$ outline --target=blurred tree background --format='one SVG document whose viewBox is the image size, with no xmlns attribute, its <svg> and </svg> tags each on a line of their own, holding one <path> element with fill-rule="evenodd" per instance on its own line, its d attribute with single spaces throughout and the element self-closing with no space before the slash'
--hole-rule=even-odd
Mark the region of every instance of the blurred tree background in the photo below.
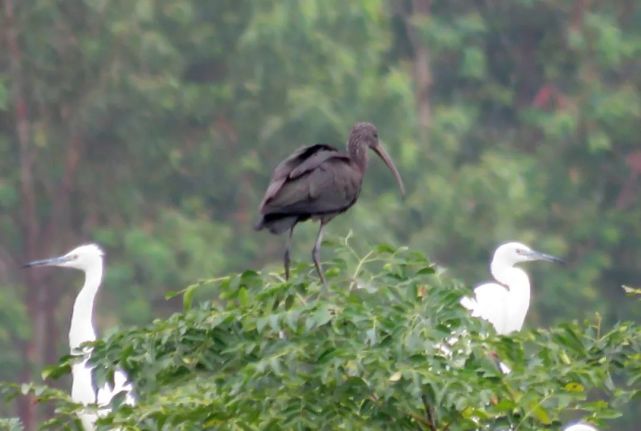
<svg viewBox="0 0 641 431">
<path fill-rule="evenodd" d="M 163 295 L 201 277 L 268 265 L 280 269 L 283 240 L 252 230 L 258 204 L 275 164 L 298 146 L 321 142 L 342 145 L 354 121 L 373 121 L 406 181 L 409 196 L 401 203 L 390 174 L 374 159 L 357 206 L 331 224 L 328 232 L 343 236 L 350 230 L 365 244 L 385 241 L 421 250 L 470 287 L 488 277 L 487 265 L 495 245 L 511 238 L 568 259 L 567 267 L 533 266 L 534 301 L 526 323 L 530 328 L 601 312 L 607 322 L 636 318 L 637 303 L 626 300 L 620 286 L 641 281 L 641 147 L 638 142 L 641 119 L 641 4 L 633 0 L 594 1 L 586 0 L 358 0 L 311 0 L 123 1 L 85 0 L 29 1 L 2 0 L 0 16 L 0 365 L 0 380 L 30 380 L 36 371 L 65 353 L 68 319 L 79 275 L 19 270 L 25 260 L 61 254 L 82 241 L 98 241 L 108 251 L 106 279 L 96 316 L 100 329 L 148 322 L 178 307 Z M 302 225 L 295 240 L 294 259 L 307 261 L 316 227 Z M 19 414 L 27 420 L 33 413 L 33 405 L 22 403 Z"/>
</svg>

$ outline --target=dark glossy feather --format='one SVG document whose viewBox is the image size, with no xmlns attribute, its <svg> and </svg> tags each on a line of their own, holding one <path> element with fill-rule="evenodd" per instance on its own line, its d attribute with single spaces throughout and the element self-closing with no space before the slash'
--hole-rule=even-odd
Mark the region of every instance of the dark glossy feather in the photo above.
<svg viewBox="0 0 641 431">
<path fill-rule="evenodd" d="M 290 174 L 297 168 L 301 166 L 309 159 L 321 152 L 325 154 L 339 154 L 339 151 L 334 147 L 324 144 L 317 144 L 312 146 L 302 147 L 297 150 L 290 156 L 277 165 L 273 173 L 270 183 L 263 199 L 259 207 L 262 215 L 265 204 L 276 195 L 286 181 L 290 178 Z M 297 176 L 301 173 L 296 172 Z"/>
<path fill-rule="evenodd" d="M 263 216 L 256 229 L 268 228 L 272 233 L 282 233 L 298 222 L 314 217 L 330 217 L 346 210 L 353 205 L 358 196 L 362 179 L 362 172 L 354 166 L 349 157 L 330 146 L 321 144 L 300 149 L 277 167 L 272 178 L 272 181 L 261 204 L 260 211 Z"/>
</svg>

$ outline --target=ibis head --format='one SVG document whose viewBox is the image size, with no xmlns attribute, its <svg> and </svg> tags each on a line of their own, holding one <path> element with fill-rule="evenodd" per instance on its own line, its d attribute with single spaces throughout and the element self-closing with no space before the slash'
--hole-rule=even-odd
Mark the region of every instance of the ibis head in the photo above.
<svg viewBox="0 0 641 431">
<path fill-rule="evenodd" d="M 379 141 L 379 137 L 377 129 L 373 124 L 366 122 L 359 122 L 354 125 L 351 131 L 347 146 L 347 149 L 351 159 L 364 171 L 367 165 L 367 148 L 371 148 L 383 161 L 393 174 L 396 180 L 402 195 L 406 194 L 401 176 L 391 158 Z"/>
</svg>

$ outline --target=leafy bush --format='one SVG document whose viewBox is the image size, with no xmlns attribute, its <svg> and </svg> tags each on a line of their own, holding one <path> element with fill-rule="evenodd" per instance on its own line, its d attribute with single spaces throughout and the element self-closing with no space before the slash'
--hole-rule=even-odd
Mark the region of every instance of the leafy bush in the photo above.
<svg viewBox="0 0 641 431">
<path fill-rule="evenodd" d="M 299 265 L 288 283 L 276 274 L 251 271 L 196 283 L 182 291 L 186 310 L 144 327 L 120 331 L 95 343 L 94 360 L 100 369 L 123 366 L 134 380 L 140 401 L 134 408 L 122 405 L 98 423 L 107 429 L 116 424 L 128 430 L 277 429 L 411 429 L 436 430 L 559 429 L 561 424 L 578 417 L 600 425 L 619 415 L 618 408 L 636 394 L 641 373 L 639 327 L 625 322 L 605 331 L 598 318 L 585 324 L 567 323 L 553 328 L 526 331 L 506 337 L 496 336 L 488 323 L 470 317 L 458 300 L 470 291 L 445 276 L 420 253 L 381 245 L 360 257 L 347 239 L 334 247 L 332 263 L 325 265 L 330 287 L 324 289 L 309 265 Z M 56 417 L 47 423 L 47 429 L 71 425 L 75 409 L 64 394 L 47 389 L 39 394 L 45 400 L 59 400 Z M 67 357 L 45 373 L 53 377 L 66 373 L 73 358 Z M 497 356 L 513 370 L 503 375 L 497 366 Z M 211 298 L 192 306 L 194 295 Z M 98 372 L 98 383 L 110 376 Z"/>
<path fill-rule="evenodd" d="M 17 418 L 1 418 L 0 421 L 0 430 L 5 431 L 23 431 L 24 429 L 19 419 Z"/>
</svg>

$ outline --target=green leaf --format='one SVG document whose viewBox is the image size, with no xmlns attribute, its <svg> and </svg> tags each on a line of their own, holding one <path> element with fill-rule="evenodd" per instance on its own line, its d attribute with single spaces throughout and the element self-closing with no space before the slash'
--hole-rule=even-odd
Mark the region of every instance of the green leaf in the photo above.
<svg viewBox="0 0 641 431">
<path fill-rule="evenodd" d="M 400 380 L 402 376 L 402 375 L 401 371 L 396 371 L 396 372 L 392 374 L 389 378 L 389 381 L 392 382 L 396 382 Z"/>
<path fill-rule="evenodd" d="M 545 409 L 540 405 L 535 405 L 531 410 L 531 414 L 540 422 L 545 425 L 549 425 L 552 421 L 549 415 Z"/>
<path fill-rule="evenodd" d="M 383 254 L 392 254 L 396 252 L 396 248 L 389 244 L 382 243 L 377 245 L 374 249 L 376 253 Z"/>
<path fill-rule="evenodd" d="M 239 289 L 238 294 L 238 300 L 241 308 L 245 308 L 249 306 L 250 304 L 249 292 L 248 291 L 245 287 L 243 287 Z"/>
<path fill-rule="evenodd" d="M 71 369 L 70 365 L 66 364 L 62 365 L 56 364 L 54 365 L 46 366 L 42 369 L 41 373 L 41 377 L 43 380 L 52 379 L 57 379 L 63 376 L 71 373 Z"/>
<path fill-rule="evenodd" d="M 579 383 L 575 382 L 571 382 L 573 383 L 569 383 L 564 386 L 564 389 L 569 392 L 573 392 L 577 393 L 584 392 L 585 389 L 584 386 Z"/>
<path fill-rule="evenodd" d="M 196 290 L 199 286 L 200 285 L 191 285 L 182 291 L 183 297 L 183 310 L 186 311 L 190 309 L 191 309 L 192 305 L 193 296 Z"/>
</svg>

